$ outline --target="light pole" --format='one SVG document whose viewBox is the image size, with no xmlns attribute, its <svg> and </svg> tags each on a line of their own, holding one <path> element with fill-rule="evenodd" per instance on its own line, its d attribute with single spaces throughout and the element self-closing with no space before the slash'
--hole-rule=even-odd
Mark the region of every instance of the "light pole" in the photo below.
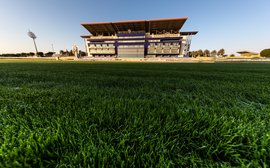
<svg viewBox="0 0 270 168">
<path fill-rule="evenodd" d="M 52 48 L 52 52 L 54 53 L 54 48 L 53 44 L 51 44 Z"/>
<path fill-rule="evenodd" d="M 38 55 L 38 52 L 35 40 L 37 38 L 35 34 L 29 30 L 28 35 L 29 37 L 33 39 L 34 44 L 36 52 L 36 55 Z"/>
</svg>

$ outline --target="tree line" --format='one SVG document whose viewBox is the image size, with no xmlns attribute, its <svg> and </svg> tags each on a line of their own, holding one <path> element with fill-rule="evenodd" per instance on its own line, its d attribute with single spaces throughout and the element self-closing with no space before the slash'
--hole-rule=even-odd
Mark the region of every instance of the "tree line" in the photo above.
<svg viewBox="0 0 270 168">
<path fill-rule="evenodd" d="M 28 57 L 35 56 L 36 54 L 32 52 L 27 53 L 21 52 L 23 53 L 11 53 L 1 54 L 0 57 Z M 49 57 L 53 56 L 54 52 L 49 52 L 45 53 L 41 52 L 39 52 L 38 51 L 37 56 L 42 57 Z"/>
<path fill-rule="evenodd" d="M 65 50 L 60 50 L 60 52 L 59 52 L 61 56 L 74 56 L 74 54 L 72 50 L 68 51 L 69 50 L 63 51 Z M 78 55 L 81 56 L 86 56 L 87 55 L 86 52 L 79 50 Z"/>
<path fill-rule="evenodd" d="M 204 57 L 202 56 L 206 57 L 210 57 L 221 56 L 225 56 L 225 50 L 223 49 L 221 49 L 217 51 L 218 50 L 213 50 L 211 51 L 207 49 L 203 51 L 204 50 L 199 49 L 201 50 L 193 51 L 192 51 L 189 53 L 190 57 L 196 57 L 194 58 L 199 57 Z"/>
<path fill-rule="evenodd" d="M 212 50 L 211 52 L 207 49 L 203 51 L 203 50 L 199 49 L 201 50 L 193 51 L 189 52 L 189 56 L 192 57 L 203 57 L 203 56 L 207 57 L 224 56 L 225 56 L 225 51 L 224 49 L 216 50 Z M 0 54 L 0 57 L 22 57 L 35 56 L 35 53 L 33 52 L 26 53 L 22 52 L 23 53 L 14 53 Z M 40 57 L 51 57 L 56 53 L 51 51 L 46 53 L 40 52 L 39 52 L 36 54 Z M 68 50 L 64 51 L 65 50 L 60 50 L 60 56 L 74 56 L 74 54 L 71 49 L 69 52 Z M 270 57 L 270 49 L 265 49 L 261 51 L 260 54 L 263 57 Z M 86 52 L 79 50 L 79 56 L 85 56 L 87 55 Z M 234 56 L 233 54 L 230 56 Z"/>
<path fill-rule="evenodd" d="M 33 56 L 32 57 L 36 55 L 34 52 L 31 52 L 27 53 L 23 52 L 21 53 L 12 53 L 0 54 L 0 57 L 29 57 Z M 51 57 L 56 53 L 55 52 L 51 52 L 51 51 L 46 53 L 40 52 L 38 52 L 37 55 L 39 57 Z M 60 56 L 74 56 L 74 52 L 73 54 L 72 49 L 71 51 L 67 51 L 66 49 L 66 51 L 60 50 Z M 85 56 L 87 55 L 86 52 L 79 50 L 79 56 Z"/>
</svg>

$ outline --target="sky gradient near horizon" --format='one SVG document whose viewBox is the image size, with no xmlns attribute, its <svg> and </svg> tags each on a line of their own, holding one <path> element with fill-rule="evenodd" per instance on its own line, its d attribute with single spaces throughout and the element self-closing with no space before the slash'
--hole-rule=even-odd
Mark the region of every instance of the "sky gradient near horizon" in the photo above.
<svg viewBox="0 0 270 168">
<path fill-rule="evenodd" d="M 200 31 L 197 35 L 193 37 L 191 50 L 206 49 L 210 50 L 224 48 L 227 54 L 234 54 L 240 50 L 248 50 L 258 52 L 265 48 L 270 48 L 270 0 L 207 0 L 203 1 L 193 0 L 172 0 L 168 1 L 150 0 L 138 0 L 134 1 L 124 0 L 67 0 L 63 1 L 49 0 L 1 0 L 0 5 L 0 54 L 5 53 L 34 52 L 34 48 L 33 43 L 27 35 L 29 29 L 35 33 L 38 38 L 36 40 L 39 51 L 45 52 L 52 51 L 52 44 L 56 52 L 62 49 L 66 49 L 70 50 L 73 44 L 77 44 L 80 50 L 84 50 L 84 43 L 80 36 L 90 34 L 79 23 L 86 22 L 119 21 L 124 20 L 146 20 L 160 18 L 189 17 L 181 31 Z"/>
</svg>

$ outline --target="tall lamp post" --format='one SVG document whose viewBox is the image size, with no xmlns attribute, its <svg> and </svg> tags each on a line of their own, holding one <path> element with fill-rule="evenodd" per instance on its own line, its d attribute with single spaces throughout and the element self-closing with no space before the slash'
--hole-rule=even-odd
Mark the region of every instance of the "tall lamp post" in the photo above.
<svg viewBox="0 0 270 168">
<path fill-rule="evenodd" d="M 37 38 L 35 34 L 29 30 L 28 35 L 29 37 L 33 39 L 34 44 L 36 52 L 36 55 L 38 55 L 38 52 L 35 40 Z"/>
</svg>

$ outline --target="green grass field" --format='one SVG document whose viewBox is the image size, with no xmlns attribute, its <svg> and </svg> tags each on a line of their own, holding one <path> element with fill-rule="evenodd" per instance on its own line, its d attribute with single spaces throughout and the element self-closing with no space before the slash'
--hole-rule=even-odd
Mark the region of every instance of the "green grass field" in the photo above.
<svg viewBox="0 0 270 168">
<path fill-rule="evenodd" d="M 40 62 L 0 61 L 0 167 L 137 167 L 262 167 L 270 166 L 270 64 L 231 63 L 223 64 L 123 63 L 56 62 L 52 61 Z"/>
</svg>

